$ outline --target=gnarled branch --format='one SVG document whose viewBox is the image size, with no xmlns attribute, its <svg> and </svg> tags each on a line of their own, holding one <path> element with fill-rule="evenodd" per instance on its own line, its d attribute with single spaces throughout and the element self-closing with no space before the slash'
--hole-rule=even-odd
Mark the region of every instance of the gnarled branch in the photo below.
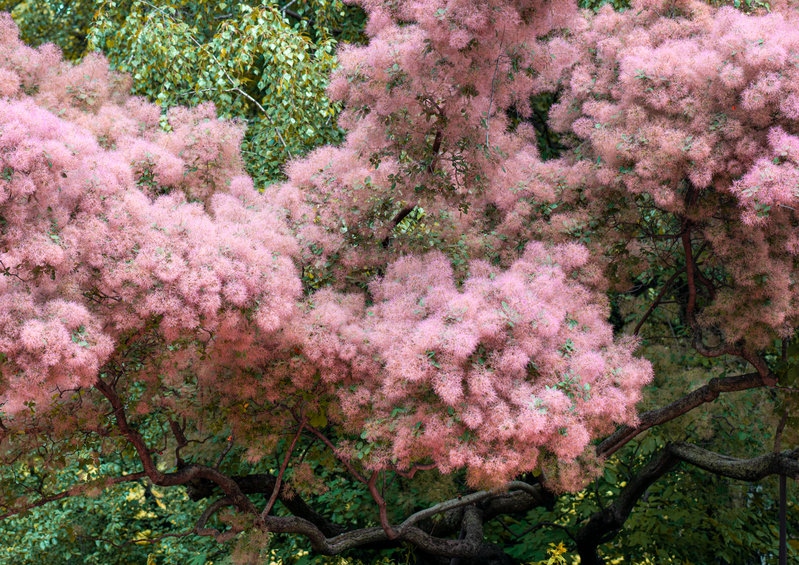
<svg viewBox="0 0 799 565">
<path fill-rule="evenodd" d="M 689 443 L 673 443 L 667 445 L 658 452 L 653 457 L 623 489 L 616 500 L 604 510 L 597 512 L 582 526 L 575 537 L 579 554 L 584 565 L 600 565 L 604 562 L 597 553 L 597 547 L 606 541 L 621 528 L 640 498 L 652 484 L 682 461 L 717 475 L 744 481 L 756 481 L 771 475 L 784 475 L 795 478 L 799 477 L 799 449 L 771 453 L 748 459 L 736 458 L 714 452 Z"/>
<path fill-rule="evenodd" d="M 637 426 L 622 426 L 597 446 L 597 454 L 602 457 L 610 456 L 639 434 L 652 427 L 672 420 L 705 403 L 713 402 L 722 392 L 735 392 L 762 387 L 766 384 L 759 373 L 750 373 L 731 377 L 713 378 L 706 384 L 664 407 L 646 412 L 641 415 Z"/>
</svg>

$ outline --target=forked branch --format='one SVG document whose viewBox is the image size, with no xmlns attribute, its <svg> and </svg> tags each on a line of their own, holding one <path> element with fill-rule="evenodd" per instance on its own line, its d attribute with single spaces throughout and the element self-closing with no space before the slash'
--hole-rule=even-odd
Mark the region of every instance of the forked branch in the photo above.
<svg viewBox="0 0 799 565">
<path fill-rule="evenodd" d="M 771 475 L 784 475 L 794 478 L 799 478 L 799 449 L 769 453 L 749 459 L 740 459 L 721 454 L 687 443 L 675 443 L 667 445 L 653 456 L 653 457 L 622 490 L 616 500 L 604 510 L 597 512 L 582 526 L 575 537 L 582 565 L 601 565 L 603 561 L 597 551 L 598 546 L 610 539 L 623 525 L 638 501 L 651 485 L 682 461 L 717 475 L 744 481 L 757 481 Z"/>
<path fill-rule="evenodd" d="M 750 373 L 738 376 L 713 378 L 705 385 L 689 393 L 664 407 L 646 412 L 641 415 L 637 426 L 622 426 L 597 446 L 597 455 L 604 457 L 610 456 L 639 434 L 652 427 L 672 420 L 703 404 L 716 400 L 721 393 L 743 391 L 761 387 L 766 384 L 759 373 Z"/>
</svg>

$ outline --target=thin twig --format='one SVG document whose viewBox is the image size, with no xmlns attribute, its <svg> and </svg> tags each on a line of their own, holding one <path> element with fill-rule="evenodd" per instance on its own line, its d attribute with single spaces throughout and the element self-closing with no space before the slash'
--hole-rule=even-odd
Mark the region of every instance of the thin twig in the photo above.
<svg viewBox="0 0 799 565">
<path fill-rule="evenodd" d="M 489 145 L 489 135 L 490 129 L 489 124 L 493 102 L 494 95 L 499 64 L 502 54 L 502 47 L 504 39 L 504 34 L 505 30 L 503 26 L 502 34 L 499 45 L 499 52 L 495 63 L 495 67 L 492 79 L 490 96 L 487 114 L 486 115 L 486 151 L 488 151 Z"/>
<path fill-rule="evenodd" d="M 650 315 L 652 314 L 657 306 L 662 303 L 662 299 L 673 282 L 683 271 L 679 270 L 673 274 L 665 284 L 655 299 L 644 314 L 633 330 L 633 335 L 638 335 L 641 328 Z"/>
<path fill-rule="evenodd" d="M 279 10 L 285 14 L 285 13 L 292 5 L 296 3 L 296 0 L 292 0 L 284 6 L 279 9 Z"/>
<path fill-rule="evenodd" d="M 199 519 L 194 529 L 194 533 L 203 536 L 213 536 L 218 543 L 223 543 L 231 539 L 240 532 L 244 530 L 240 527 L 233 526 L 229 531 L 221 532 L 214 528 L 206 528 L 205 526 L 210 517 L 222 508 L 228 506 L 233 506 L 234 503 L 230 497 L 226 496 L 217 500 L 206 508 Z"/>
<path fill-rule="evenodd" d="M 352 466 L 348 460 L 339 455 L 338 451 L 333 443 L 327 437 L 314 427 L 306 423 L 305 428 L 309 430 L 312 434 L 319 438 L 331 451 L 337 459 L 341 462 L 354 478 L 366 486 L 368 484 L 368 480 Z"/>
<path fill-rule="evenodd" d="M 4 276 L 10 276 L 16 278 L 22 282 L 30 282 L 34 277 L 27 279 L 22 277 L 17 273 L 11 272 L 10 268 L 5 265 L 1 259 L 0 262 L 0 269 Z"/>
<path fill-rule="evenodd" d="M 776 453 L 781 451 L 782 439 L 783 432 L 788 420 L 789 415 L 789 411 L 786 409 L 781 418 L 777 426 L 775 433 L 774 447 L 773 451 Z"/>
<path fill-rule="evenodd" d="M 513 535 L 518 539 L 526 536 L 542 528 L 547 527 L 558 528 L 562 530 L 572 541 L 576 541 L 574 536 L 571 532 L 568 527 L 554 522 L 543 521 L 537 523 L 530 527 L 520 534 L 513 534 L 513 532 L 509 532 Z"/>
<path fill-rule="evenodd" d="M 267 516 L 273 507 L 279 495 L 282 485 L 282 480 L 289 462 L 298 440 L 304 430 L 305 424 L 303 419 L 288 449 L 276 479 L 275 484 L 269 499 L 261 514 L 263 517 Z"/>
<path fill-rule="evenodd" d="M 231 450 L 234 444 L 235 438 L 234 434 L 232 432 L 227 439 L 227 443 L 226 447 L 219 456 L 214 467 L 214 468 L 218 470 L 222 462 L 227 455 Z"/>
<path fill-rule="evenodd" d="M 10 517 L 35 508 L 40 507 L 52 502 L 75 496 L 79 496 L 98 485 L 100 481 L 104 487 L 139 480 L 146 477 L 146 473 L 142 472 L 132 473 L 132 474 L 115 477 L 111 477 L 83 484 L 75 485 L 66 490 L 51 496 L 45 497 L 33 503 L 22 505 L 12 509 L 0 515 L 0 520 Z"/>
<path fill-rule="evenodd" d="M 388 518 L 387 507 L 385 500 L 377 488 L 377 480 L 379 476 L 379 471 L 374 471 L 370 477 L 368 484 L 369 491 L 378 508 L 380 523 L 388 539 L 391 540 L 396 539 L 399 535 L 397 531 L 392 527 Z"/>
<path fill-rule="evenodd" d="M 413 465 L 409 470 L 405 471 L 399 469 L 395 467 L 392 467 L 391 470 L 392 471 L 401 477 L 408 479 L 413 479 L 417 472 L 435 469 L 437 465 L 433 463 L 428 464 L 423 464 Z"/>
</svg>

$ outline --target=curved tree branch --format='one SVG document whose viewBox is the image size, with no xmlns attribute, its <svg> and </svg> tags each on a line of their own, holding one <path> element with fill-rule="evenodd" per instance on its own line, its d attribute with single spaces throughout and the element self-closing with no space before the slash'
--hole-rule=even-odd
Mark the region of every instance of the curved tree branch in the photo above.
<svg viewBox="0 0 799 565">
<path fill-rule="evenodd" d="M 594 514 L 575 536 L 577 548 L 583 565 L 600 565 L 604 562 L 597 553 L 597 547 L 606 541 L 621 528 L 639 499 L 653 483 L 675 466 L 678 462 L 668 449 L 663 449 L 654 456 L 622 490 L 616 500 L 605 509 Z"/>
<path fill-rule="evenodd" d="M 278 498 L 280 493 L 283 479 L 287 466 L 294 451 L 298 440 L 302 433 L 305 425 L 304 416 L 293 438 L 291 443 L 285 455 L 284 460 L 281 466 L 273 488 L 268 501 L 260 515 L 265 516 L 269 514 Z"/>
<path fill-rule="evenodd" d="M 717 475 L 739 480 L 754 482 L 771 475 L 785 475 L 794 479 L 799 478 L 799 449 L 768 453 L 760 456 L 748 459 L 740 459 L 710 451 L 689 443 L 677 443 L 667 446 L 668 451 L 675 457 L 682 461 Z"/>
<path fill-rule="evenodd" d="M 165 473 L 159 470 L 142 435 L 129 424 L 123 403 L 113 385 L 99 377 L 95 383 L 95 387 L 108 401 L 112 407 L 118 429 L 127 440 L 133 445 L 142 464 L 144 472 L 153 483 L 159 486 L 170 486 L 183 485 L 191 481 L 199 479 L 207 479 L 217 484 L 230 499 L 233 504 L 241 510 L 257 516 L 259 512 L 253 502 L 243 493 L 234 480 L 216 469 L 208 466 L 194 464 L 185 466 L 172 473 Z"/>
<path fill-rule="evenodd" d="M 197 464 L 189 464 L 167 473 L 158 470 L 143 436 L 129 424 L 122 401 L 112 384 L 99 378 L 94 386 L 111 404 L 119 431 L 135 448 L 144 468 L 143 474 L 159 486 L 213 483 L 225 494 L 209 506 L 202 515 L 195 532 L 227 539 L 236 532 L 220 533 L 204 527 L 207 520 L 223 506 L 232 506 L 245 513 L 256 517 L 256 527 L 268 532 L 297 534 L 306 536 L 315 552 L 327 555 L 337 555 L 349 549 L 388 542 L 409 542 L 424 552 L 436 555 L 490 560 L 502 556 L 501 550 L 483 540 L 484 511 L 474 503 L 496 497 L 497 501 L 491 507 L 490 515 L 496 515 L 502 505 L 499 500 L 505 499 L 507 509 L 529 508 L 545 499 L 539 486 L 515 481 L 508 485 L 509 492 L 483 491 L 440 504 L 412 515 L 397 527 L 372 527 L 348 531 L 328 537 L 330 533 L 339 532 L 341 527 L 330 522 L 312 510 L 302 500 L 293 502 L 283 497 L 279 498 L 288 509 L 302 515 L 282 516 L 263 515 L 246 494 L 256 492 L 277 492 L 281 490 L 276 478 L 268 475 L 253 477 L 229 477 L 215 468 Z M 450 539 L 434 536 L 419 528 L 416 523 L 437 514 L 455 511 L 462 507 L 459 522 L 463 535 L 458 539 Z M 215 490 L 208 485 L 206 497 Z"/>
<path fill-rule="evenodd" d="M 456 509 L 464 506 L 477 504 L 491 498 L 495 498 L 507 494 L 512 496 L 513 491 L 518 491 L 526 493 L 531 496 L 519 498 L 524 498 L 526 503 L 530 505 L 528 509 L 533 507 L 535 503 L 543 501 L 543 489 L 538 485 L 532 485 L 519 481 L 513 481 L 507 485 L 507 490 L 497 491 L 498 490 L 476 492 L 454 499 L 442 502 L 423 510 L 419 511 L 405 519 L 398 528 L 400 530 L 436 515 Z"/>
<path fill-rule="evenodd" d="M 116 477 L 108 477 L 90 482 L 74 485 L 68 489 L 49 496 L 45 496 L 34 502 L 11 508 L 0 515 L 0 520 L 2 520 L 45 505 L 51 502 L 75 496 L 80 496 L 101 484 L 104 487 L 140 480 L 146 476 L 144 472 L 138 472 Z"/>
<path fill-rule="evenodd" d="M 794 478 L 799 478 L 799 449 L 771 453 L 748 459 L 740 459 L 717 453 L 689 443 L 675 443 L 667 445 L 657 453 L 622 490 L 617 499 L 610 506 L 596 513 L 580 528 L 575 537 L 582 565 L 601 565 L 603 561 L 597 551 L 598 546 L 605 542 L 622 527 L 637 502 L 651 485 L 682 461 L 717 475 L 744 481 L 756 481 L 771 475 L 785 475 Z"/>
<path fill-rule="evenodd" d="M 284 489 L 281 487 L 278 498 L 285 508 L 294 515 L 307 520 L 313 524 L 327 537 L 333 537 L 346 531 L 345 527 L 332 521 L 315 510 L 305 502 L 303 498 L 296 493 L 292 493 L 292 496 L 285 496 Z M 275 476 L 268 474 L 253 474 L 244 476 L 236 476 L 232 478 L 244 494 L 267 494 L 275 492 L 277 482 Z M 194 501 L 211 496 L 214 491 L 212 482 L 204 481 L 205 488 L 201 491 L 195 493 Z"/>
<path fill-rule="evenodd" d="M 315 552 L 328 555 L 335 555 L 354 548 L 393 542 L 408 542 L 430 554 L 452 557 L 481 558 L 497 557 L 498 550 L 482 541 L 482 524 L 496 515 L 528 510 L 545 502 L 545 494 L 540 486 L 515 481 L 507 485 L 507 491 L 481 491 L 440 503 L 411 515 L 399 525 L 391 527 L 394 537 L 390 536 L 382 526 L 352 530 L 327 538 L 321 530 L 308 520 L 299 516 L 283 517 L 267 516 L 264 524 L 269 531 L 279 533 L 298 533 L 308 537 Z M 447 535 L 456 530 L 456 523 L 465 533 L 462 539 L 453 540 L 431 535 L 417 525 L 435 515 L 447 514 L 459 513 L 448 528 L 437 528 L 437 535 Z M 473 522 L 479 514 L 479 525 Z"/>
<path fill-rule="evenodd" d="M 422 551 L 435 555 L 483 559 L 496 558 L 502 551 L 483 541 L 483 513 L 473 504 L 463 509 L 462 526 L 465 533 L 462 539 L 447 539 L 435 537 L 415 526 L 407 526 L 395 529 L 397 536 L 393 541 L 404 541 L 410 543 Z M 330 539 L 325 538 L 319 530 L 309 522 L 297 517 L 285 517 L 267 516 L 264 522 L 265 529 L 277 533 L 290 533 L 301 534 L 308 538 L 314 551 L 326 555 L 336 555 L 353 548 L 389 541 L 388 536 L 382 527 L 365 528 L 348 532 Z"/>
<path fill-rule="evenodd" d="M 232 505 L 232 501 L 226 496 L 215 501 L 206 508 L 199 519 L 195 527 L 194 532 L 202 536 L 213 536 L 218 543 L 223 543 L 233 538 L 240 530 L 233 528 L 225 532 L 221 532 L 214 528 L 207 528 L 206 525 L 208 520 L 217 512 L 224 507 Z"/>
<path fill-rule="evenodd" d="M 716 400 L 721 393 L 742 391 L 761 387 L 767 385 L 759 373 L 751 373 L 730 377 L 713 378 L 706 384 L 664 407 L 646 412 L 641 415 L 637 427 L 622 426 L 597 446 L 597 454 L 602 457 L 610 456 L 639 434 L 652 427 L 672 420 L 703 404 Z"/>
<path fill-rule="evenodd" d="M 684 269 L 677 269 L 663 285 L 662 289 L 660 291 L 636 325 L 632 333 L 636 336 L 638 335 L 643 325 L 661 302 L 673 283 L 677 278 L 680 275 L 684 272 Z"/>
</svg>

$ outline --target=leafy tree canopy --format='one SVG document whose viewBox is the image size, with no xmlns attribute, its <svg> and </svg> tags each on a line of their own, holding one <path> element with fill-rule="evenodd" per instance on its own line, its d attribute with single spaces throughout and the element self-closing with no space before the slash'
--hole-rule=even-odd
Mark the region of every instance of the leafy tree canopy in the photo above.
<svg viewBox="0 0 799 565">
<path fill-rule="evenodd" d="M 318 145 L 341 140 L 341 131 L 336 124 L 337 105 L 332 105 L 325 94 L 328 76 L 335 65 L 335 46 L 338 41 L 360 41 L 363 16 L 357 8 L 344 5 L 340 0 L 292 2 L 285 6 L 269 2 L 150 2 L 141 0 L 58 2 L 0 1 L 0 10 L 11 11 L 20 28 L 22 39 L 32 45 L 55 42 L 72 61 L 96 50 L 103 52 L 114 69 L 128 73 L 133 77 L 133 92 L 157 102 L 164 109 L 177 105 L 195 105 L 208 101 L 214 102 L 223 117 L 245 119 L 248 127 L 242 146 L 249 172 L 259 187 L 281 177 L 281 167 L 289 157 L 300 155 Z"/>
</svg>

